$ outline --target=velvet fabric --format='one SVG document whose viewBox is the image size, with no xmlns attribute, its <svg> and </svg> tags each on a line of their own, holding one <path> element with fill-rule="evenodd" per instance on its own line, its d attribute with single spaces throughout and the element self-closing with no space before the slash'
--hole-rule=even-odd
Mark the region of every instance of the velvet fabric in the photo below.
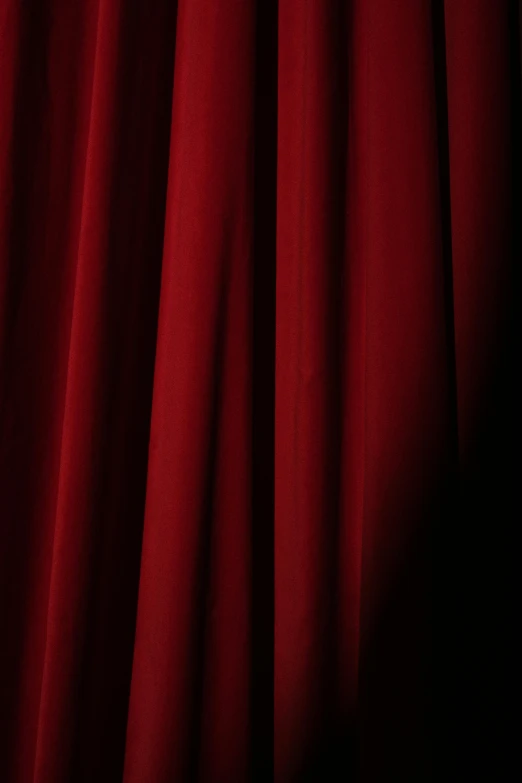
<svg viewBox="0 0 522 783">
<path fill-rule="evenodd" d="M 507 0 L 0 0 L 0 779 L 3 783 L 384 781 L 467 780 L 475 767 L 489 780 L 502 780 L 515 742 L 508 718 L 512 580 L 510 537 L 515 510 L 515 271 L 520 262 L 520 8 Z"/>
</svg>

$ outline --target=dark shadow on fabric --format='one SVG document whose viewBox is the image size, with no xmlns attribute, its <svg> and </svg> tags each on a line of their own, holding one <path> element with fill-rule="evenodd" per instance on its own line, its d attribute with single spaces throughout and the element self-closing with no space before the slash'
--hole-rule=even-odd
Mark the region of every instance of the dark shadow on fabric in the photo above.
<svg viewBox="0 0 522 783">
<path fill-rule="evenodd" d="M 418 504 L 403 491 L 401 504 L 386 510 L 386 521 L 409 520 L 412 535 L 400 554 L 362 643 L 360 666 L 360 696 L 358 712 L 336 721 L 313 747 L 303 748 L 301 770 L 290 783 L 311 783 L 315 781 L 429 781 L 473 779 L 510 780 L 517 765 L 515 670 L 515 526 L 521 515 L 515 470 L 519 439 L 517 405 L 520 395 L 516 372 L 520 354 L 518 310 L 520 292 L 518 267 L 522 252 L 520 220 L 513 212 L 510 257 L 498 260 L 505 265 L 511 286 L 491 365 L 487 369 L 487 380 L 479 391 L 480 403 L 472 438 L 456 475 L 455 440 L 437 474 L 432 477 Z M 512 141 L 513 208 L 522 201 L 520 46 L 517 2 L 511 8 L 512 53 Z M 451 270 L 447 159 L 441 154 L 442 210 L 446 274 Z M 449 311 L 450 287 L 446 289 L 450 335 L 453 316 Z M 438 83 L 438 107 L 446 101 Z M 456 425 L 456 399 L 452 412 L 453 432 Z M 434 22 L 435 34 L 440 33 L 440 18 Z M 444 79 L 439 61 L 436 79 Z"/>
<path fill-rule="evenodd" d="M 19 65 L 15 85 L 11 162 L 11 183 L 9 252 L 4 310 L 0 315 L 3 321 L 4 344 L 0 346 L 0 351 L 5 352 L 6 356 L 0 355 L 0 359 L 5 368 L 13 344 L 12 335 L 31 259 L 29 249 L 31 232 L 38 221 L 38 200 L 35 195 L 40 186 L 45 188 L 44 182 L 35 182 L 35 173 L 41 169 L 37 164 L 42 148 L 48 141 L 45 117 L 47 94 L 46 74 L 50 29 L 50 1 L 45 1 L 32 8 L 27 4 L 20 4 Z M 34 128 L 40 125 L 39 143 L 35 143 Z M 10 377 L 4 368 L 4 378 Z"/>
<path fill-rule="evenodd" d="M 461 483 L 455 488 L 451 461 L 432 481 L 419 507 L 409 507 L 409 499 L 405 494 L 402 505 L 386 511 L 386 522 L 410 520 L 414 534 L 399 555 L 393 575 L 383 590 L 377 611 L 366 623 L 368 629 L 361 646 L 359 711 L 328 727 L 328 734 L 303 751 L 301 770 L 290 783 L 311 783 L 315 781 L 418 781 L 461 780 L 480 773 L 484 779 L 508 780 L 516 762 L 517 740 L 512 716 L 516 713 L 516 698 L 513 692 L 515 664 L 512 602 L 514 597 L 514 526 L 520 516 L 514 471 L 516 442 L 513 425 L 516 404 L 513 373 L 515 349 L 510 337 L 499 349 L 504 358 L 491 368 L 489 388 L 484 389 L 480 419 L 468 461 L 461 468 Z"/>
<path fill-rule="evenodd" d="M 325 346 L 327 374 L 326 385 L 330 393 L 326 405 L 325 416 L 327 424 L 323 481 L 326 488 L 324 512 L 324 548 L 322 558 L 324 592 L 320 599 L 321 613 L 318 624 L 322 631 L 321 645 L 319 649 L 317 695 L 320 708 L 314 724 L 314 734 L 318 737 L 327 737 L 336 730 L 336 717 L 339 709 L 337 684 L 339 637 L 339 554 L 340 538 L 341 450 L 343 426 L 342 402 L 344 398 L 345 379 L 343 375 L 344 357 L 344 315 L 343 310 L 346 245 L 348 106 L 348 56 L 349 24 L 347 4 L 341 0 L 331 4 L 327 31 L 329 43 L 328 51 L 331 59 L 329 69 L 333 77 L 329 85 L 328 107 L 329 115 L 327 126 L 332 129 L 329 147 L 329 192 L 332 198 L 325 211 L 330 221 L 329 229 L 330 245 L 326 262 L 328 266 L 328 338 Z"/>
<path fill-rule="evenodd" d="M 440 205 L 440 217 L 444 289 L 445 324 L 446 328 L 446 347 L 448 382 L 451 448 L 454 462 L 454 480 L 457 481 L 458 447 L 457 366 L 456 361 L 452 245 L 450 167 L 447 80 L 444 3 L 432 0 L 433 59 L 437 132 Z"/>
<path fill-rule="evenodd" d="M 252 585 L 251 689 L 251 773 L 253 782 L 269 783 L 273 778 L 274 587 L 274 513 L 275 317 L 277 153 L 277 88 L 278 4 L 273 0 L 257 1 L 255 78 L 254 203 L 252 299 L 253 313 L 252 333 L 253 347 L 252 382 L 253 386 L 252 411 Z"/>
<path fill-rule="evenodd" d="M 26 378 L 28 385 L 24 389 L 12 388 L 11 380 L 13 363 L 20 360 L 17 354 L 16 326 L 30 261 L 30 237 L 43 218 L 38 219 L 38 200 L 46 190 L 45 181 L 35 181 L 35 171 L 42 171 L 37 162 L 47 142 L 44 126 L 46 91 L 45 77 L 49 36 L 49 2 L 43 2 L 31 9 L 28 4 L 20 4 L 20 32 L 17 74 L 14 89 L 14 112 L 11 158 L 11 190 L 6 287 L 0 332 L 3 341 L 0 347 L 0 423 L 2 440 L 10 445 L 9 450 L 2 445 L 0 460 L 2 466 L 0 540 L 0 624 L 4 631 L 1 648 L 0 687 L 0 778 L 7 778 L 16 728 L 15 719 L 24 637 L 24 620 L 29 597 L 27 579 L 30 545 L 28 532 L 33 514 L 32 507 L 39 455 L 37 442 L 24 422 L 19 421 L 14 410 L 18 394 L 31 394 L 31 378 Z M 34 126 L 41 126 L 40 144 L 34 144 Z"/>
<path fill-rule="evenodd" d="M 127 715 L 133 655 L 146 485 L 149 435 L 166 202 L 177 4 L 166 0 L 152 7 L 142 2 L 127 8 L 122 20 L 118 70 L 114 163 L 110 201 L 107 280 L 104 295 L 104 349 L 100 411 L 97 474 L 94 481 L 95 490 L 89 594 L 77 698 L 75 738 L 71 761 L 70 781 L 116 781 L 123 776 Z"/>
<path fill-rule="evenodd" d="M 226 298 L 227 282 L 224 275 L 221 281 L 215 339 L 212 400 L 204 498 L 204 507 L 199 538 L 200 544 L 196 574 L 197 596 L 194 618 L 191 661 L 192 667 L 190 675 L 191 691 L 190 705 L 191 711 L 188 731 L 187 780 L 196 783 L 201 779 L 200 769 L 204 712 L 204 696 L 206 680 L 206 664 L 209 648 L 207 644 L 211 607 L 212 557 L 215 512 L 214 508 L 216 480 L 218 462 L 219 430 L 221 399 L 221 385 L 226 328 Z M 224 256 L 228 255 L 228 248 L 224 247 Z M 227 269 L 224 263 L 221 269 Z"/>
</svg>

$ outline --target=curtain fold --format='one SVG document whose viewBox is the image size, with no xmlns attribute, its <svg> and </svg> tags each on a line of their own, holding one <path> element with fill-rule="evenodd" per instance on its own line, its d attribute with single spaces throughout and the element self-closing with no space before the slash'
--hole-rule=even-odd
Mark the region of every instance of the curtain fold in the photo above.
<svg viewBox="0 0 522 783">
<path fill-rule="evenodd" d="M 214 781 L 443 780 L 450 755 L 461 777 L 473 764 L 500 780 L 515 745 L 503 704 L 511 700 L 508 662 L 513 621 L 510 540 L 515 512 L 516 312 L 520 256 L 521 114 L 520 4 L 509 0 L 153 0 L 0 0 L 0 723 L 0 779 L 9 783 Z M 464 721 L 475 739 L 460 737 Z"/>
</svg>

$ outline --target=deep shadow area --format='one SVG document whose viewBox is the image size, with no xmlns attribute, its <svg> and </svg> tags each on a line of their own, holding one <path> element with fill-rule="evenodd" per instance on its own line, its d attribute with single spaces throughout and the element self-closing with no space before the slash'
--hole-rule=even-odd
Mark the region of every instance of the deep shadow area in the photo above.
<svg viewBox="0 0 522 783">
<path fill-rule="evenodd" d="M 490 383 L 484 391 L 473 444 L 456 486 L 450 468 L 433 479 L 420 507 L 389 509 L 390 519 L 409 518 L 415 531 L 383 593 L 360 652 L 360 692 L 357 712 L 328 727 L 313 747 L 304 749 L 301 770 L 292 783 L 345 780 L 364 781 L 439 781 L 472 779 L 475 774 L 486 780 L 509 780 L 516 765 L 514 666 L 515 614 L 513 604 L 515 592 L 515 523 L 520 517 L 515 474 L 517 439 L 515 427 L 515 361 L 519 355 L 513 332 L 498 349 L 499 360 L 491 370 Z"/>
<path fill-rule="evenodd" d="M 103 400 L 100 406 L 99 439 L 93 502 L 90 583 L 78 683 L 76 721 L 70 767 L 71 781 L 110 781 L 122 779 L 133 656 L 145 504 L 150 424 L 166 206 L 175 47 L 177 3 L 162 0 L 152 8 L 138 2 L 123 14 L 119 33 L 114 115 L 116 126 L 109 207 L 107 264 L 102 314 L 107 338 L 102 350 Z"/>
<path fill-rule="evenodd" d="M 257 4 L 256 23 L 255 95 L 254 114 L 254 200 L 252 306 L 253 311 L 252 334 L 252 536 L 252 605 L 250 729 L 251 733 L 251 780 L 269 783 L 273 776 L 274 589 L 274 445 L 275 387 L 275 318 L 277 153 L 277 87 L 278 5 L 276 0 L 265 0 Z"/>
<path fill-rule="evenodd" d="M 510 2 L 512 114 L 512 230 L 508 256 L 497 260 L 506 267 L 510 295 L 504 306 L 484 384 L 478 391 L 479 402 L 470 443 L 462 444 L 458 467 L 451 452 L 438 474 L 432 476 L 419 504 L 413 505 L 406 496 L 402 507 L 386 509 L 386 518 L 410 519 L 413 533 L 380 597 L 378 608 L 368 624 L 372 630 L 364 636 L 360 652 L 360 690 L 357 710 L 327 726 L 312 747 L 303 748 L 301 768 L 291 783 L 342 781 L 412 781 L 513 780 L 518 767 L 517 702 L 515 683 L 517 614 L 515 609 L 516 565 L 515 527 L 521 516 L 517 472 L 519 445 L 519 388 L 520 330 L 518 310 L 520 301 L 519 268 L 522 250 L 519 210 L 522 180 L 521 153 L 521 73 L 518 3 Z M 442 39 L 440 13 L 434 7 L 435 60 L 439 117 L 439 142 L 442 146 L 441 178 L 444 262 L 447 276 L 451 271 L 451 225 L 449 209 L 447 140 L 442 129 L 447 122 Z M 448 338 L 453 328 L 451 285 L 446 289 Z"/>
</svg>

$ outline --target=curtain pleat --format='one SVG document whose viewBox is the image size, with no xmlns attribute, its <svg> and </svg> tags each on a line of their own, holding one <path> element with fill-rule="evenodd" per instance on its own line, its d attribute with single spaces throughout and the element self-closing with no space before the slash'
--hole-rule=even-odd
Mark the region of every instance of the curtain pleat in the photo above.
<svg viewBox="0 0 522 783">
<path fill-rule="evenodd" d="M 520 4 L 509 0 L 176 0 L 0 1 L 0 741 L 0 780 L 11 783 L 219 781 L 440 780 L 456 742 L 460 749 L 454 769 L 463 776 L 474 753 L 477 767 L 499 779 L 514 744 L 503 706 L 511 688 L 504 651 L 511 646 L 509 543 L 515 509 L 515 275 L 520 256 L 521 113 Z M 465 721 L 476 740 L 460 737 Z"/>
</svg>

